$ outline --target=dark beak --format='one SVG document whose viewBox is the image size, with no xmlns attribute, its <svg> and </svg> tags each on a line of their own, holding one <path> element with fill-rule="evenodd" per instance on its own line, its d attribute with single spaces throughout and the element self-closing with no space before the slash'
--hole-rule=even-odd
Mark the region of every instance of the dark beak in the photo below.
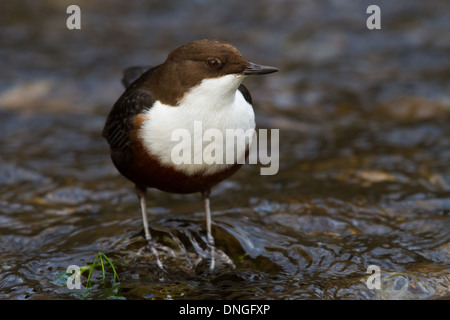
<svg viewBox="0 0 450 320">
<path fill-rule="evenodd" d="M 275 67 L 261 65 L 255 64 L 250 62 L 250 65 L 246 68 L 244 70 L 244 75 L 258 75 L 269 74 L 278 71 L 279 69 Z"/>
</svg>

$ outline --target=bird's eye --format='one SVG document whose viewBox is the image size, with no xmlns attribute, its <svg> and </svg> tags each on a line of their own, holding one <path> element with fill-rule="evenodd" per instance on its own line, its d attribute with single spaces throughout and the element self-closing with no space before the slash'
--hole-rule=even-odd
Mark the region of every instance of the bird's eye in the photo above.
<svg viewBox="0 0 450 320">
<path fill-rule="evenodd" d="M 220 60 L 216 58 L 209 58 L 207 61 L 207 66 L 210 70 L 214 70 L 219 68 L 221 64 Z"/>
</svg>

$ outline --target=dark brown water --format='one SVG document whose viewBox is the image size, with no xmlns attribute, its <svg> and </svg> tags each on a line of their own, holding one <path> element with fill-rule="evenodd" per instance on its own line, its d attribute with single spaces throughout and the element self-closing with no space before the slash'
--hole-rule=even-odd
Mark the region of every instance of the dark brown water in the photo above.
<svg viewBox="0 0 450 320">
<path fill-rule="evenodd" d="M 66 24 L 68 2 L 22 1 L 3 4 L 0 19 L 0 299 L 76 299 L 80 298 L 171 299 L 429 299 L 450 297 L 450 3 L 446 1 L 342 1 L 271 1 L 183 2 L 78 1 L 82 12 L 82 30 L 68 31 Z M 250 61 L 280 67 L 280 73 L 244 81 L 253 94 L 258 127 L 280 129 L 280 171 L 274 176 L 260 176 L 258 165 L 247 165 L 233 177 L 217 186 L 212 192 L 213 230 L 218 248 L 227 253 L 238 267 L 233 270 L 221 262 L 213 273 L 209 273 L 203 208 L 200 195 L 174 195 L 153 190 L 148 193 L 149 224 L 157 242 L 173 250 L 160 253 L 168 272 L 161 275 L 152 256 L 140 250 L 144 245 L 139 207 L 131 184 L 117 173 L 110 160 L 107 146 L 100 134 L 107 114 L 122 90 L 120 82 L 122 69 L 131 65 L 150 65 L 160 63 L 169 51 L 182 44 L 201 38 L 216 38 L 233 43 Z M 102 282 L 100 268 L 93 275 L 93 288 L 87 296 L 83 290 L 68 290 L 61 275 L 69 265 L 89 266 L 100 250 L 112 260 L 120 278 L 120 285 L 112 286 L 112 270 L 106 266 L 106 279 Z M 373 3 L 381 7 L 382 30 L 366 29 L 366 7 Z M 366 282 L 370 264 L 380 268 L 380 289 L 369 289 Z M 84 288 L 87 276 L 85 272 L 80 279 Z"/>
</svg>

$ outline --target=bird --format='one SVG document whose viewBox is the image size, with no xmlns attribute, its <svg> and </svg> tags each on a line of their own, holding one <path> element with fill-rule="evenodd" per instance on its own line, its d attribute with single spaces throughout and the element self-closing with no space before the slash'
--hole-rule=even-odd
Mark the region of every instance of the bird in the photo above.
<svg viewBox="0 0 450 320">
<path fill-rule="evenodd" d="M 173 132 L 178 129 L 183 129 L 192 134 L 196 123 L 202 123 L 202 133 L 209 129 L 214 129 L 224 133 L 229 129 L 255 129 L 255 117 L 250 92 L 241 82 L 248 76 L 269 74 L 278 71 L 278 68 L 253 63 L 244 58 L 237 48 L 229 43 L 217 40 L 202 39 L 185 44 L 170 52 L 163 63 L 153 67 L 132 67 L 125 70 L 122 81 L 126 88 L 113 106 L 107 117 L 102 134 L 109 145 L 112 162 L 120 173 L 134 184 L 140 206 L 146 243 L 149 249 L 155 257 L 158 267 L 164 268 L 157 251 L 149 227 L 146 208 L 146 192 L 148 188 L 155 188 L 165 192 L 182 194 L 201 193 L 205 212 L 206 222 L 207 243 L 211 250 L 210 261 L 210 269 L 215 270 L 215 244 L 211 228 L 210 194 L 212 188 L 235 173 L 243 164 L 235 160 L 247 157 L 251 141 L 246 141 L 246 149 L 238 151 L 232 163 L 207 162 L 174 163 L 173 158 L 173 150 L 177 142 L 173 138 Z M 227 152 L 234 152 L 236 148 L 232 145 L 223 147 L 224 158 Z M 204 150 L 206 144 L 201 144 L 200 152 Z"/>
</svg>

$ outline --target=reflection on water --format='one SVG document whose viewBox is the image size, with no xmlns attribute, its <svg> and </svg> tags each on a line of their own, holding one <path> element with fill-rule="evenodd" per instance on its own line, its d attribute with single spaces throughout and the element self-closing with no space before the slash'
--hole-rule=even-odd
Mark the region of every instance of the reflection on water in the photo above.
<svg viewBox="0 0 450 320">
<path fill-rule="evenodd" d="M 1 299 L 81 298 L 57 279 L 70 264 L 82 266 L 92 263 L 98 251 L 104 252 L 116 265 L 121 281 L 118 293 L 107 284 L 95 284 L 90 297 L 100 299 L 117 296 L 129 299 L 409 299 L 448 298 L 450 283 L 450 96 L 450 20 L 445 15 L 450 5 L 445 1 L 380 2 L 383 30 L 369 31 L 365 28 L 366 2 L 342 1 L 317 2 L 306 1 L 258 2 L 258 9 L 240 0 L 208 6 L 205 2 L 135 3 L 111 1 L 105 6 L 82 1 L 82 31 L 65 30 L 65 4 L 23 1 L 23 5 L 9 3 L 0 14 L 0 56 L 4 62 L 0 71 L 0 295 Z M 258 166 L 248 166 L 215 188 L 212 195 L 213 231 L 218 247 L 234 260 L 236 271 L 221 263 L 213 274 L 208 273 L 206 235 L 200 195 L 172 195 L 153 190 L 148 195 L 149 222 L 158 243 L 171 249 L 160 253 L 169 272 L 161 276 L 152 256 L 145 252 L 138 204 L 129 182 L 119 176 L 109 160 L 108 149 L 100 134 L 107 113 L 121 92 L 121 72 L 124 66 L 161 63 L 168 51 L 181 44 L 205 37 L 232 41 L 251 61 L 278 66 L 281 71 L 269 77 L 245 82 L 253 94 L 258 127 L 280 129 L 280 170 L 275 176 L 260 176 Z M 376 264 L 381 270 L 379 291 L 367 287 L 367 266 Z"/>
</svg>

